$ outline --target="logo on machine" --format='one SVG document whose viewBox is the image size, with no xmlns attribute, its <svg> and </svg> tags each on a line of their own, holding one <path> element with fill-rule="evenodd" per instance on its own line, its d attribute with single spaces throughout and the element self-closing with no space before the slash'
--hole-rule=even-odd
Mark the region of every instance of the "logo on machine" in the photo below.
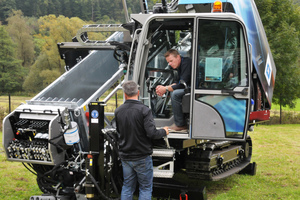
<svg viewBox="0 0 300 200">
<path fill-rule="evenodd" d="M 92 116 L 91 121 L 91 123 L 98 123 L 98 118 L 99 114 L 97 110 L 93 110 L 91 113 L 91 118 Z"/>
<path fill-rule="evenodd" d="M 269 55 L 268 53 L 267 61 L 265 69 L 265 76 L 267 80 L 269 87 L 271 83 L 272 73 L 272 68 Z"/>
<path fill-rule="evenodd" d="M 92 118 L 98 118 L 99 114 L 97 110 L 93 110 L 91 113 Z"/>
</svg>

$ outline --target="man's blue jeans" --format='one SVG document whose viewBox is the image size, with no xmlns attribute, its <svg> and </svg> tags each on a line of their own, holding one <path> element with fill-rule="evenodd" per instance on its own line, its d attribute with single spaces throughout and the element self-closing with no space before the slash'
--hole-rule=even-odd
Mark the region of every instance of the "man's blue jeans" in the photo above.
<svg viewBox="0 0 300 200">
<path fill-rule="evenodd" d="M 182 111 L 182 99 L 184 95 L 185 94 L 184 89 L 177 89 L 172 92 L 171 93 L 171 100 L 173 112 L 175 124 L 176 126 L 181 127 L 186 125 L 186 123 L 184 115 Z"/>
<path fill-rule="evenodd" d="M 124 179 L 123 184 L 121 195 L 121 200 L 132 200 L 133 198 L 133 194 L 135 191 L 137 181 L 139 184 L 139 200 L 151 200 L 152 195 L 153 179 L 153 164 L 152 157 L 148 156 L 149 157 L 135 161 L 126 161 L 122 160 L 123 175 Z"/>
</svg>

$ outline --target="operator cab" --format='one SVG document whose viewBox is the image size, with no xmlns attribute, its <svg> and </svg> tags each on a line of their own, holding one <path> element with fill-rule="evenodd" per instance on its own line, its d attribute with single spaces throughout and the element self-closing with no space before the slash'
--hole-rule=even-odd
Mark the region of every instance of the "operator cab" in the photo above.
<svg viewBox="0 0 300 200">
<path fill-rule="evenodd" d="M 169 138 L 237 140 L 244 140 L 247 133 L 247 119 L 249 115 L 250 96 L 249 92 L 250 90 L 249 77 L 250 71 L 248 45 L 244 26 L 234 14 L 199 14 L 195 15 L 183 14 L 174 14 L 174 16 L 155 15 L 149 19 L 144 26 L 146 31 L 141 36 L 138 44 L 143 44 L 141 52 L 135 66 L 141 66 L 137 71 L 135 67 L 135 71 L 140 88 L 140 100 L 151 109 L 156 122 L 157 127 L 169 126 L 174 123 L 173 115 L 169 91 L 161 97 L 154 92 L 157 85 L 171 85 L 178 77 L 177 70 L 173 70 L 165 60 L 164 53 L 171 48 L 178 50 L 182 57 L 190 57 L 192 60 L 192 71 L 191 84 L 186 90 L 183 103 L 183 110 L 186 115 L 188 126 L 188 131 L 177 133 L 170 133 Z"/>
<path fill-rule="evenodd" d="M 177 50 L 183 58 L 188 57 L 192 58 L 192 45 L 193 23 L 194 23 L 193 19 L 186 18 L 179 21 L 176 19 L 167 20 L 163 23 L 157 23 L 157 21 L 152 21 L 149 32 L 149 37 L 152 43 L 148 54 L 148 58 L 144 74 L 144 81 L 145 81 L 143 93 L 143 97 L 144 103 L 148 105 L 152 110 L 153 115 L 156 119 L 156 123 L 161 125 L 165 124 L 170 125 L 174 123 L 170 101 L 170 91 L 161 97 L 156 94 L 155 89 L 157 85 L 162 85 L 164 86 L 171 85 L 174 81 L 179 79 L 177 70 L 172 69 L 168 64 L 164 56 L 167 51 L 172 48 Z"/>
</svg>

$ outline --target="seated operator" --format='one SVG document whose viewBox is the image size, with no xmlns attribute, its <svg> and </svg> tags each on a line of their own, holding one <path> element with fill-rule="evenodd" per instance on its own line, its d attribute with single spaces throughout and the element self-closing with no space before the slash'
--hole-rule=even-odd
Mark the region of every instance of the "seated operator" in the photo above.
<svg viewBox="0 0 300 200">
<path fill-rule="evenodd" d="M 166 86 L 158 85 L 156 88 L 156 93 L 160 96 L 164 95 L 167 91 L 171 91 L 171 100 L 174 117 L 175 124 L 171 125 L 169 128 L 176 131 L 179 131 L 187 129 L 187 126 L 185 117 L 182 111 L 182 98 L 185 94 L 184 89 L 184 85 L 180 84 L 180 80 L 184 80 L 188 87 L 189 85 L 190 87 L 191 79 L 191 70 L 192 62 L 191 58 L 185 57 L 181 57 L 177 50 L 173 49 L 169 49 L 164 55 L 168 64 L 173 68 L 173 69 L 178 71 L 178 80 L 174 80 L 175 82 L 171 85 Z"/>
</svg>

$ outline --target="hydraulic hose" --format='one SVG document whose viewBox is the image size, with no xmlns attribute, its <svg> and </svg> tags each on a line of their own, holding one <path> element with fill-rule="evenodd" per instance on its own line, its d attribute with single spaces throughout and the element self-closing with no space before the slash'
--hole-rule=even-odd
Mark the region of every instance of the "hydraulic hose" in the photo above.
<svg viewBox="0 0 300 200">
<path fill-rule="evenodd" d="M 111 198 L 106 196 L 98 185 L 98 184 L 94 177 L 88 172 L 87 171 L 87 175 L 88 175 L 95 186 L 97 190 L 101 196 L 104 200 L 120 200 L 119 196 L 118 198 Z"/>
<path fill-rule="evenodd" d="M 111 154 L 114 165 L 113 168 L 116 168 L 116 164 L 118 161 L 119 154 L 118 149 L 117 139 L 113 133 L 112 131 L 108 131 L 107 133 L 106 131 L 106 140 L 113 146 L 113 150 L 112 154 Z M 117 194 L 119 194 L 119 193 L 114 177 L 115 177 L 113 173 L 118 171 L 117 169 L 110 170 L 111 177 L 111 181 L 110 179 L 114 192 Z"/>
<path fill-rule="evenodd" d="M 117 139 L 115 135 L 113 134 L 116 133 L 116 132 L 109 130 L 104 133 L 106 141 L 112 146 L 112 152 L 110 152 L 110 157 L 111 155 L 114 164 L 113 167 L 113 168 L 117 167 L 115 165 L 118 161 L 118 148 Z M 112 198 L 106 195 L 105 192 L 102 191 L 98 184 L 96 180 L 91 173 L 88 172 L 90 171 L 86 171 L 86 176 L 89 177 L 92 182 L 97 190 L 101 198 L 101 199 L 108 200 L 120 200 L 120 196 L 119 198 Z M 117 196 L 118 194 L 119 196 L 119 192 L 113 175 L 119 170 L 113 169 L 108 171 L 108 172 L 110 175 L 110 179 L 106 181 L 110 181 L 112 188 Z M 109 153 L 108 151 L 105 153 Z"/>
</svg>

